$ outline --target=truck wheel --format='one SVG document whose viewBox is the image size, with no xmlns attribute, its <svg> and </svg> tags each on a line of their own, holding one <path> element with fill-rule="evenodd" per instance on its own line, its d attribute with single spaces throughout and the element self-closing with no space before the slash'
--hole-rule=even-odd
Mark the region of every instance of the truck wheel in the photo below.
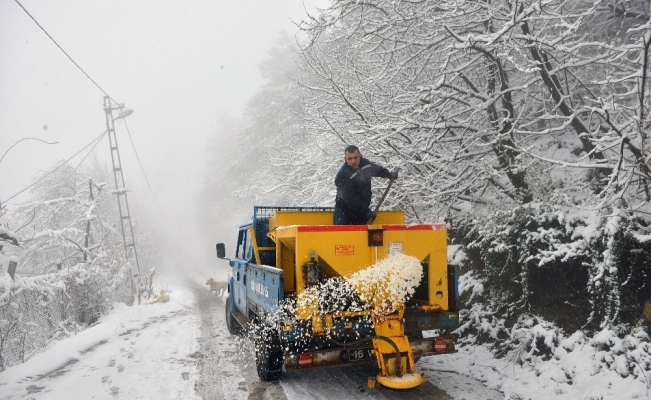
<svg viewBox="0 0 651 400">
<path fill-rule="evenodd" d="M 280 344 L 276 341 L 271 341 L 259 342 L 256 346 L 256 365 L 259 378 L 264 381 L 275 381 L 279 379 L 282 374 L 282 370 L 284 363 L 284 359 L 283 352 L 280 348 Z"/>
<path fill-rule="evenodd" d="M 283 355 L 282 351 L 271 351 L 260 349 L 256 351 L 256 365 L 259 378 L 264 381 L 275 381 L 279 379 L 282 374 L 283 359 Z"/>
<path fill-rule="evenodd" d="M 242 334 L 243 330 L 240 324 L 235 318 L 232 313 L 231 308 L 231 302 L 230 297 L 227 297 L 225 304 L 225 313 L 227 328 L 230 334 L 234 335 L 238 335 Z"/>
</svg>

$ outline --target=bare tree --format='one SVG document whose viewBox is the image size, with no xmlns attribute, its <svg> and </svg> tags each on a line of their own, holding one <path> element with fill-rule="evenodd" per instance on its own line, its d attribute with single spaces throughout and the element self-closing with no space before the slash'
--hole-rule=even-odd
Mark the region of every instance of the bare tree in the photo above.
<svg viewBox="0 0 651 400">
<path fill-rule="evenodd" d="M 387 204 L 407 210 L 410 218 L 426 220 L 449 218 L 466 229 L 462 238 L 481 249 L 477 257 L 498 280 L 491 282 L 492 299 L 507 299 L 507 315 L 529 310 L 535 285 L 542 283 L 546 270 L 531 272 L 529 267 L 546 265 L 588 269 L 586 282 L 581 282 L 592 306 L 591 322 L 617 323 L 623 303 L 637 296 L 634 287 L 644 288 L 643 273 L 631 269 L 626 254 L 635 246 L 646 249 L 645 238 L 649 233 L 649 145 L 647 135 L 649 120 L 648 60 L 651 37 L 646 1 L 529 0 L 435 1 L 369 1 L 333 0 L 329 6 L 300 26 L 311 38 L 302 50 L 302 72 L 298 77 L 304 98 L 302 116 L 309 146 L 332 150 L 346 143 L 361 145 L 365 155 L 402 169 L 401 177 Z M 310 164 L 314 176 L 305 182 L 300 171 L 309 164 L 299 157 L 282 157 L 274 166 L 284 170 L 283 179 L 304 188 L 314 180 L 330 181 L 334 157 Z M 294 145 L 287 136 L 277 135 L 279 142 Z M 318 190 L 315 199 L 326 199 Z M 279 183 L 272 175 L 268 182 Z M 508 286 L 501 280 L 510 277 Z"/>
<path fill-rule="evenodd" d="M 439 216 L 464 210 L 498 209 L 546 199 L 555 194 L 554 189 L 600 195 L 602 205 L 624 204 L 628 213 L 648 213 L 648 179 L 646 127 L 648 102 L 647 77 L 648 30 L 646 14 L 633 8 L 643 2 L 533 1 L 503 1 L 468 2 L 428 1 L 333 1 L 331 7 L 301 26 L 312 36 L 302 55 L 315 81 L 305 86 L 313 93 L 307 112 L 315 130 L 335 132 L 346 142 L 361 143 L 390 163 L 402 166 L 407 175 L 405 197 L 395 200 L 415 204 L 424 214 Z"/>
<path fill-rule="evenodd" d="M 91 166 L 79 170 L 67 165 L 57 169 L 53 173 L 45 172 L 44 177 L 32 190 L 30 200 L 17 206 L 11 216 L 17 227 L 16 232 L 21 238 L 23 249 L 19 264 L 20 271 L 33 274 L 53 272 L 83 263 L 92 264 L 99 262 L 103 265 L 119 268 L 124 261 L 122 242 L 119 230 L 119 215 L 114 197 L 111 192 L 106 168 L 96 161 Z"/>
</svg>

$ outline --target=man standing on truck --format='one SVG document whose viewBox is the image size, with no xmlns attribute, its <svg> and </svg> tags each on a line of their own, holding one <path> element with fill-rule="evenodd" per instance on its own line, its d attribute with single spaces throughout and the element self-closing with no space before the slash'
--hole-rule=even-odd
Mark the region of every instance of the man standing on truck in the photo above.
<svg viewBox="0 0 651 400">
<path fill-rule="evenodd" d="M 344 163 L 337 174 L 335 180 L 337 191 L 335 203 L 334 225 L 366 225 L 375 215 L 370 209 L 372 193 L 371 188 L 371 177 L 380 177 L 395 180 L 398 176 L 397 172 L 391 172 L 387 169 L 364 158 L 356 145 L 351 145 L 345 148 Z"/>
</svg>

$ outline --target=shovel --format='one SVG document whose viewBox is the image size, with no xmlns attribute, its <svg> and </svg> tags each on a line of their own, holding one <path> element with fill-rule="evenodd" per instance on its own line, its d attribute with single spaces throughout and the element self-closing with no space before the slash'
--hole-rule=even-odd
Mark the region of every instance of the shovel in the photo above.
<svg viewBox="0 0 651 400">
<path fill-rule="evenodd" d="M 375 219 L 379 210 L 380 207 L 384 201 L 395 179 L 391 179 L 388 184 L 388 185 L 380 199 L 373 212 L 372 217 L 368 220 L 367 225 L 372 223 Z M 396 173 L 399 172 L 400 168 L 397 168 L 395 171 Z"/>
</svg>

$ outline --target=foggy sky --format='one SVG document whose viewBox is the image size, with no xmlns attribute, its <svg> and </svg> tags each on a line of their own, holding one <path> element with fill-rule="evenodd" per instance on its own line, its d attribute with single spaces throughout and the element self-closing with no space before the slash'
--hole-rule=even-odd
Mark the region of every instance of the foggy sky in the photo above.
<svg viewBox="0 0 651 400">
<path fill-rule="evenodd" d="M 100 2 L 84 0 L 21 0 L 22 4 L 77 63 L 113 98 L 135 111 L 127 120 L 137 150 L 157 199 L 167 216 L 160 214 L 147 189 L 123 123 L 115 123 L 127 186 L 134 191 L 129 198 L 135 209 L 144 209 L 152 213 L 147 219 L 163 221 L 166 233 L 176 232 L 177 246 L 192 247 L 194 231 L 192 223 L 196 195 L 208 155 L 206 150 L 215 134 L 221 116 L 238 117 L 249 98 L 262 83 L 258 67 L 283 30 L 294 36 L 296 29 L 290 18 L 298 22 L 315 1 L 282 0 L 228 1 L 144 1 L 110 0 Z M 35 175 L 72 155 L 105 130 L 102 92 L 82 74 L 14 1 L 0 2 L 0 156 L 20 139 L 31 137 L 59 143 L 51 146 L 35 140 L 25 140 L 9 151 L 0 164 L 0 200 L 5 200 L 30 184 Z M 111 160 L 106 137 L 97 147 L 99 157 Z M 27 200 L 24 195 L 8 204 Z M 75 167 L 81 159 L 81 155 L 71 162 Z"/>
</svg>

